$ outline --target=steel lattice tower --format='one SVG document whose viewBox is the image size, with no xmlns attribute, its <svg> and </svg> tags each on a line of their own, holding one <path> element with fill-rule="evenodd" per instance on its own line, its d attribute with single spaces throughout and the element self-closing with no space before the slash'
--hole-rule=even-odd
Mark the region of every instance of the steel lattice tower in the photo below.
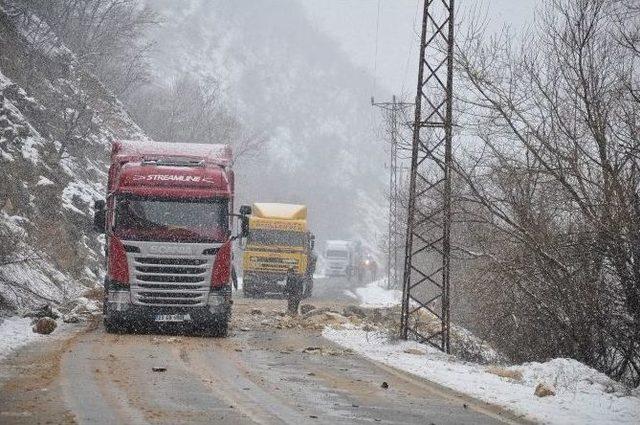
<svg viewBox="0 0 640 425">
<path fill-rule="evenodd" d="M 454 0 L 425 0 L 422 23 L 418 77 L 413 134 L 403 285 L 401 335 L 404 339 L 411 337 L 449 353 L 450 349 L 449 329 L 450 325 L 450 256 L 451 200 L 452 126 L 453 50 L 454 32 Z"/>
<path fill-rule="evenodd" d="M 371 99 L 371 104 L 386 111 L 388 115 L 388 130 L 390 138 L 389 163 L 389 196 L 387 258 L 387 288 L 398 288 L 400 270 L 400 258 L 398 258 L 397 252 L 401 247 L 401 239 L 402 235 L 399 212 L 399 186 L 398 173 L 399 127 L 400 113 L 406 108 L 413 106 L 413 103 L 403 102 L 399 102 L 394 94 L 391 102 L 375 102 L 374 98 Z"/>
</svg>

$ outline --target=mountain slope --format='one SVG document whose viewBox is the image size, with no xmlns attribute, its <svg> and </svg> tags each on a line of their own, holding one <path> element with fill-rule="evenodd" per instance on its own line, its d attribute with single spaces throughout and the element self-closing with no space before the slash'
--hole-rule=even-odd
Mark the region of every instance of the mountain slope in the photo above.
<svg viewBox="0 0 640 425">
<path fill-rule="evenodd" d="M 167 83 L 183 72 L 219 84 L 225 101 L 234 107 L 246 127 L 267 134 L 269 141 L 255 160 L 237 162 L 239 196 L 243 202 L 262 201 L 300 202 L 308 204 L 313 228 L 320 239 L 360 237 L 374 244 L 385 214 L 377 206 L 382 205 L 386 179 L 384 144 L 374 139 L 371 129 L 370 76 L 355 66 L 336 43 L 313 26 L 299 2 L 291 0 L 234 2 L 193 0 L 177 3 L 166 0 L 147 2 L 164 17 L 164 24 L 149 36 L 156 43 L 155 70 L 157 81 Z"/>
<path fill-rule="evenodd" d="M 104 196 L 110 140 L 116 138 L 144 138 L 144 134 L 130 119 L 121 105 L 94 76 L 82 69 L 72 53 L 53 36 L 45 31 L 46 26 L 33 15 L 27 20 L 10 14 L 0 7 L 0 174 L 0 242 L 5 246 L 0 252 L 0 306 L 13 308 L 46 300 L 59 302 L 101 282 L 102 268 L 102 240 L 91 231 L 93 200 Z"/>
</svg>

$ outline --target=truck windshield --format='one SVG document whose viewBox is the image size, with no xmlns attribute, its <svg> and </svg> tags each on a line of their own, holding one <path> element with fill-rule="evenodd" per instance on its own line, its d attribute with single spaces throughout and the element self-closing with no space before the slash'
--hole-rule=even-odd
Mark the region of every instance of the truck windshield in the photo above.
<svg viewBox="0 0 640 425">
<path fill-rule="evenodd" d="M 306 242 L 306 233 L 289 231 L 257 229 L 250 229 L 248 240 L 248 244 L 263 245 L 294 246 L 299 247 L 304 246 Z"/>
<path fill-rule="evenodd" d="M 228 228 L 228 204 L 226 200 L 180 200 L 154 199 L 131 197 L 120 197 L 116 199 L 115 224 L 115 235 L 123 239 L 131 240 L 178 241 L 186 240 L 193 241 L 221 241 L 227 236 Z"/>
<path fill-rule="evenodd" d="M 348 258 L 348 253 L 347 251 L 337 250 L 327 250 L 325 254 L 327 255 L 324 255 L 328 258 Z"/>
</svg>

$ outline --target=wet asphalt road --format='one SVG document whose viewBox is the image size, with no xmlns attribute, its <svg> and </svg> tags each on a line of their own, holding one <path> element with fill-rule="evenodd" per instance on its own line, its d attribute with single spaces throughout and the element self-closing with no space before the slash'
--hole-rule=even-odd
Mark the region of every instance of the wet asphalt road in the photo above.
<svg viewBox="0 0 640 425">
<path fill-rule="evenodd" d="M 397 424 L 483 424 L 512 423 L 513 418 L 495 409 L 458 396 L 431 384 L 341 350 L 322 338 L 317 331 L 298 329 L 279 329 L 257 324 L 248 328 L 236 323 L 230 337 L 222 339 L 159 335 L 109 335 L 98 321 L 92 328 L 50 344 L 28 347 L 0 364 L 0 424 L 67 423 L 92 424 L 352 424 L 376 423 Z M 266 311 L 285 308 L 281 300 L 237 300 L 234 313 L 239 321 L 256 306 Z M 303 352 L 306 347 L 324 347 L 334 355 L 324 355 Z M 161 372 L 152 371 L 153 366 L 167 369 Z M 388 382 L 388 389 L 381 388 L 382 382 Z"/>
</svg>

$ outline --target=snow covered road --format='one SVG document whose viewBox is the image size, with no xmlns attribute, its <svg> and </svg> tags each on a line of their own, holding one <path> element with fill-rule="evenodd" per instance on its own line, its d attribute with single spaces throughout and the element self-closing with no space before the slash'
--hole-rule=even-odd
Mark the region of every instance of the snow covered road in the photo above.
<svg viewBox="0 0 640 425">
<path fill-rule="evenodd" d="M 323 333 L 324 337 L 370 359 L 396 368 L 491 404 L 498 405 L 532 421 L 547 424 L 568 425 L 597 424 L 601 425 L 612 424 L 637 424 L 640 417 L 640 397 L 628 393 L 623 387 L 602 374 L 574 360 L 568 359 L 555 359 L 545 363 L 530 363 L 506 368 L 482 366 L 478 364 L 460 361 L 453 357 L 412 341 L 389 342 L 389 337 L 378 332 L 366 332 L 360 329 L 346 330 L 327 329 Z M 557 393 L 553 396 L 541 398 L 534 395 L 534 390 L 539 383 L 550 385 Z M 496 373 L 506 375 L 501 378 Z"/>
<path fill-rule="evenodd" d="M 43 337 L 42 336 L 31 331 L 31 319 L 12 316 L 14 317 L 0 318 L 0 361 L 9 354 L 22 346 L 39 339 Z"/>
<path fill-rule="evenodd" d="M 282 329 L 265 324 L 269 312 L 284 308 L 283 300 L 252 300 L 236 299 L 234 333 L 228 338 L 220 339 L 159 335 L 106 335 L 100 324 L 82 334 L 75 334 L 71 339 L 47 344 L 35 344 L 0 363 L 0 424 L 56 423 L 127 424 L 225 423 L 236 424 L 256 423 L 269 424 L 366 424 L 378 422 L 392 424 L 482 424 L 519 423 L 511 416 L 494 408 L 457 395 L 339 348 L 323 338 L 319 331 L 297 328 Z M 251 313 L 256 307 L 265 312 L 258 315 Z M 166 368 L 166 371 L 153 372 L 154 367 Z"/>
</svg>

